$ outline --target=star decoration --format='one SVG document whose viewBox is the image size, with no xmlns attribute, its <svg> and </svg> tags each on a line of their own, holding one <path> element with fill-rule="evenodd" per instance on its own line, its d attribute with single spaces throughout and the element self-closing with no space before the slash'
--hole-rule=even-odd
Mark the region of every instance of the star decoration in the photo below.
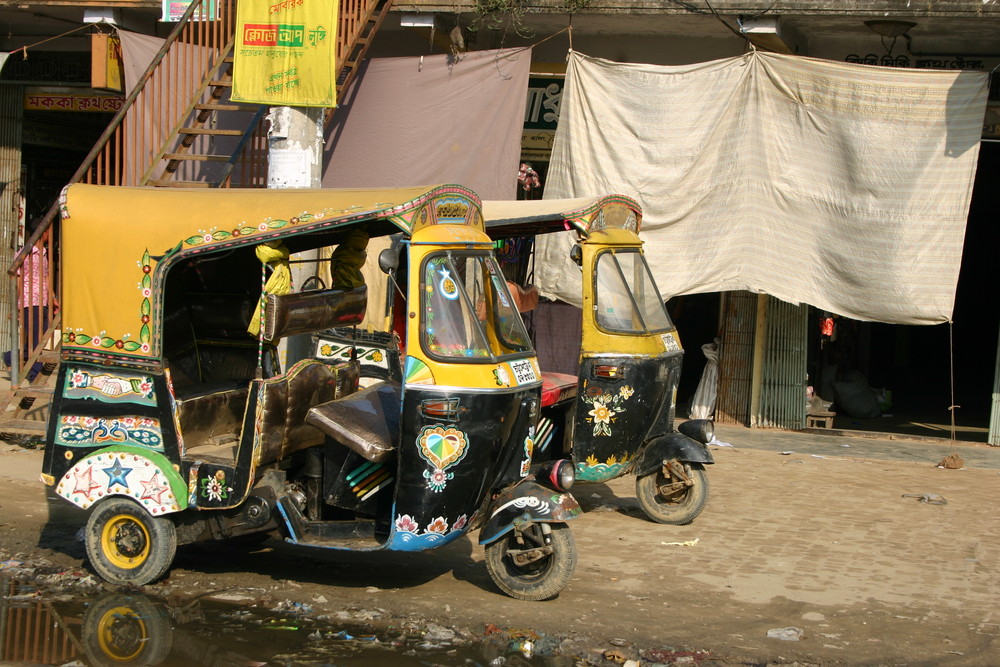
<svg viewBox="0 0 1000 667">
<path fill-rule="evenodd" d="M 82 494 L 89 497 L 93 490 L 101 486 L 93 480 L 93 467 L 89 466 L 84 469 L 77 470 L 72 473 L 75 480 L 75 484 L 72 492 Z"/>
<path fill-rule="evenodd" d="M 124 487 L 128 488 L 126 477 L 134 468 L 124 468 L 119 460 L 116 459 L 113 466 L 101 469 L 109 476 L 108 490 L 117 483 Z"/>
<path fill-rule="evenodd" d="M 157 470 L 149 481 L 140 481 L 143 488 L 143 492 L 140 499 L 149 499 L 154 500 L 157 504 L 162 504 L 162 495 L 169 490 L 169 486 L 160 483 L 158 479 L 159 472 Z"/>
</svg>

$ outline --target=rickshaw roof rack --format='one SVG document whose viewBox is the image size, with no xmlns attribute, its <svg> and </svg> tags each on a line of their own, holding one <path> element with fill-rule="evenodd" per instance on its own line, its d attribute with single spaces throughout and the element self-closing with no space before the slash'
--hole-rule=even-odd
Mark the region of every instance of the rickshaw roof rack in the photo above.
<svg viewBox="0 0 1000 667">
<path fill-rule="evenodd" d="M 483 212 L 487 232 L 493 239 L 574 229 L 584 237 L 594 231 L 613 228 L 628 229 L 638 233 L 641 225 L 641 206 L 633 199 L 619 193 L 597 196 L 563 199 L 503 201 L 486 200 L 482 202 Z"/>
</svg>

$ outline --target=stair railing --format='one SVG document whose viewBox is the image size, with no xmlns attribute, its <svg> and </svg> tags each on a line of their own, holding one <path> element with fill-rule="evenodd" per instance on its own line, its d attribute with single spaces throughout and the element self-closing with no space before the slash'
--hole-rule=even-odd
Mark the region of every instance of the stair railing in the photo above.
<svg viewBox="0 0 1000 667">
<path fill-rule="evenodd" d="M 224 47 L 231 39 L 235 22 L 235 0 L 194 0 L 168 37 L 103 133 L 70 180 L 70 184 L 82 182 L 112 185 L 130 185 L 124 176 L 131 171 L 124 159 L 125 152 L 137 155 L 148 153 L 149 129 L 142 119 L 148 116 L 147 111 L 161 105 L 172 111 L 177 103 L 166 93 L 170 81 L 176 81 L 177 72 L 162 72 L 158 68 L 174 43 L 188 41 L 210 47 L 221 42 Z M 14 258 L 8 272 L 16 281 L 15 291 L 17 320 L 16 339 L 11 356 L 11 385 L 15 390 L 25 381 L 60 325 L 58 309 L 60 291 L 57 270 L 57 228 L 55 224 L 61 207 L 59 201 L 53 203 Z M 193 21 L 202 4 L 209 5 L 219 6 L 219 21 Z M 126 128 L 125 120 L 131 113 L 140 120 Z M 40 272 L 34 266 L 39 263 L 47 267 Z M 137 144 L 124 150 L 131 141 Z M 225 28 L 229 33 L 223 37 Z"/>
<path fill-rule="evenodd" d="M 217 71 L 219 60 L 227 57 L 235 36 L 237 0 L 193 0 L 108 125 L 69 182 L 124 186 L 141 184 L 140 179 L 149 172 L 150 162 L 163 154 L 163 146 L 176 139 L 175 132 L 181 116 L 190 111 L 190 101 L 176 94 L 176 87 L 196 91 L 207 73 Z M 59 326 L 58 307 L 59 296 L 57 226 L 60 205 L 58 201 L 53 203 L 15 257 L 7 272 L 17 283 L 18 340 L 11 355 L 12 387 L 17 388 L 24 380 Z M 336 49 L 336 67 L 339 93 L 349 85 L 377 30 L 388 13 L 393 0 L 341 0 Z M 240 144 L 241 153 L 223 187 L 230 187 L 234 178 L 243 187 L 266 187 L 266 146 L 262 147 L 264 120 L 251 138 Z M 28 257 L 45 257 L 51 268 L 41 280 L 25 269 Z M 203 8 L 217 12 L 213 21 L 200 20 Z M 25 318 L 25 305 L 39 309 L 39 317 Z M 184 47 L 184 56 L 167 59 L 167 54 L 179 46 Z M 46 298 L 26 300 L 40 288 Z"/>
</svg>

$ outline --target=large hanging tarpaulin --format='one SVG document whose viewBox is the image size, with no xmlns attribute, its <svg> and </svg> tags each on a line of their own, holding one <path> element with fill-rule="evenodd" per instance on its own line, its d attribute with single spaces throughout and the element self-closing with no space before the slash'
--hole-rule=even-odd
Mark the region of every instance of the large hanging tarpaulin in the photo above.
<svg viewBox="0 0 1000 667">
<path fill-rule="evenodd" d="M 417 183 L 454 182 L 468 186 L 485 199 L 511 199 L 515 198 L 532 50 L 526 48 L 469 52 L 457 57 L 444 54 L 414 57 L 378 58 L 365 61 L 326 130 L 322 187 L 343 188 L 372 187 L 400 187 Z"/>
<path fill-rule="evenodd" d="M 872 67 L 754 51 L 738 57 L 681 67 L 618 63 L 571 53 L 545 198 L 565 198 L 617 191 L 637 198 L 644 211 L 643 237 L 662 296 L 737 290 L 763 292 L 790 303 L 803 303 L 856 319 L 904 324 L 930 324 L 948 321 L 952 313 L 987 96 L 988 77 L 985 73 Z M 543 294 L 579 305 L 579 270 L 566 259 L 571 239 L 549 235 L 541 239 L 536 279 Z"/>
<path fill-rule="evenodd" d="M 302 0 L 240 0 L 237 9 L 237 27 L 233 83 L 231 97 L 232 101 L 265 104 L 276 106 L 331 107 L 336 106 L 336 35 L 339 2 L 306 2 Z"/>
</svg>

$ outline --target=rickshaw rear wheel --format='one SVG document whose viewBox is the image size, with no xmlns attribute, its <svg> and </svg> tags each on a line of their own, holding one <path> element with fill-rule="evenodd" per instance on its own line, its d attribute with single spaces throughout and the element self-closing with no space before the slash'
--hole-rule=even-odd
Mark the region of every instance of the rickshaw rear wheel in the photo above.
<svg viewBox="0 0 1000 667">
<path fill-rule="evenodd" d="M 115 594 L 98 600 L 90 606 L 84 616 L 82 639 L 88 664 L 102 667 L 116 665 L 159 665 L 169 655 L 172 644 L 172 631 L 170 617 L 166 609 L 143 596 L 122 594 Z"/>
<path fill-rule="evenodd" d="M 689 486 L 682 486 L 683 479 L 664 471 L 673 467 L 665 466 L 654 472 L 636 478 L 636 495 L 643 510 L 650 519 L 661 524 L 682 525 L 692 522 L 703 510 L 707 503 L 709 487 L 707 474 L 702 463 L 682 463 L 684 472 L 693 483 Z"/>
<path fill-rule="evenodd" d="M 515 529 L 485 547 L 485 558 L 487 569 L 496 585 L 506 594 L 517 599 L 532 601 L 546 600 L 555 597 L 568 583 L 575 569 L 577 556 L 574 539 L 568 526 L 560 523 L 532 524 L 524 529 Z M 552 552 L 523 564 L 517 564 L 515 556 L 537 548 Z"/>
<path fill-rule="evenodd" d="M 154 517 L 138 504 L 126 498 L 112 497 L 102 501 L 96 505 L 88 520 L 86 530 L 86 548 L 91 565 L 100 576 L 111 583 L 145 585 L 161 577 L 171 565 L 176 551 L 177 541 L 174 523 L 167 517 Z"/>
</svg>

